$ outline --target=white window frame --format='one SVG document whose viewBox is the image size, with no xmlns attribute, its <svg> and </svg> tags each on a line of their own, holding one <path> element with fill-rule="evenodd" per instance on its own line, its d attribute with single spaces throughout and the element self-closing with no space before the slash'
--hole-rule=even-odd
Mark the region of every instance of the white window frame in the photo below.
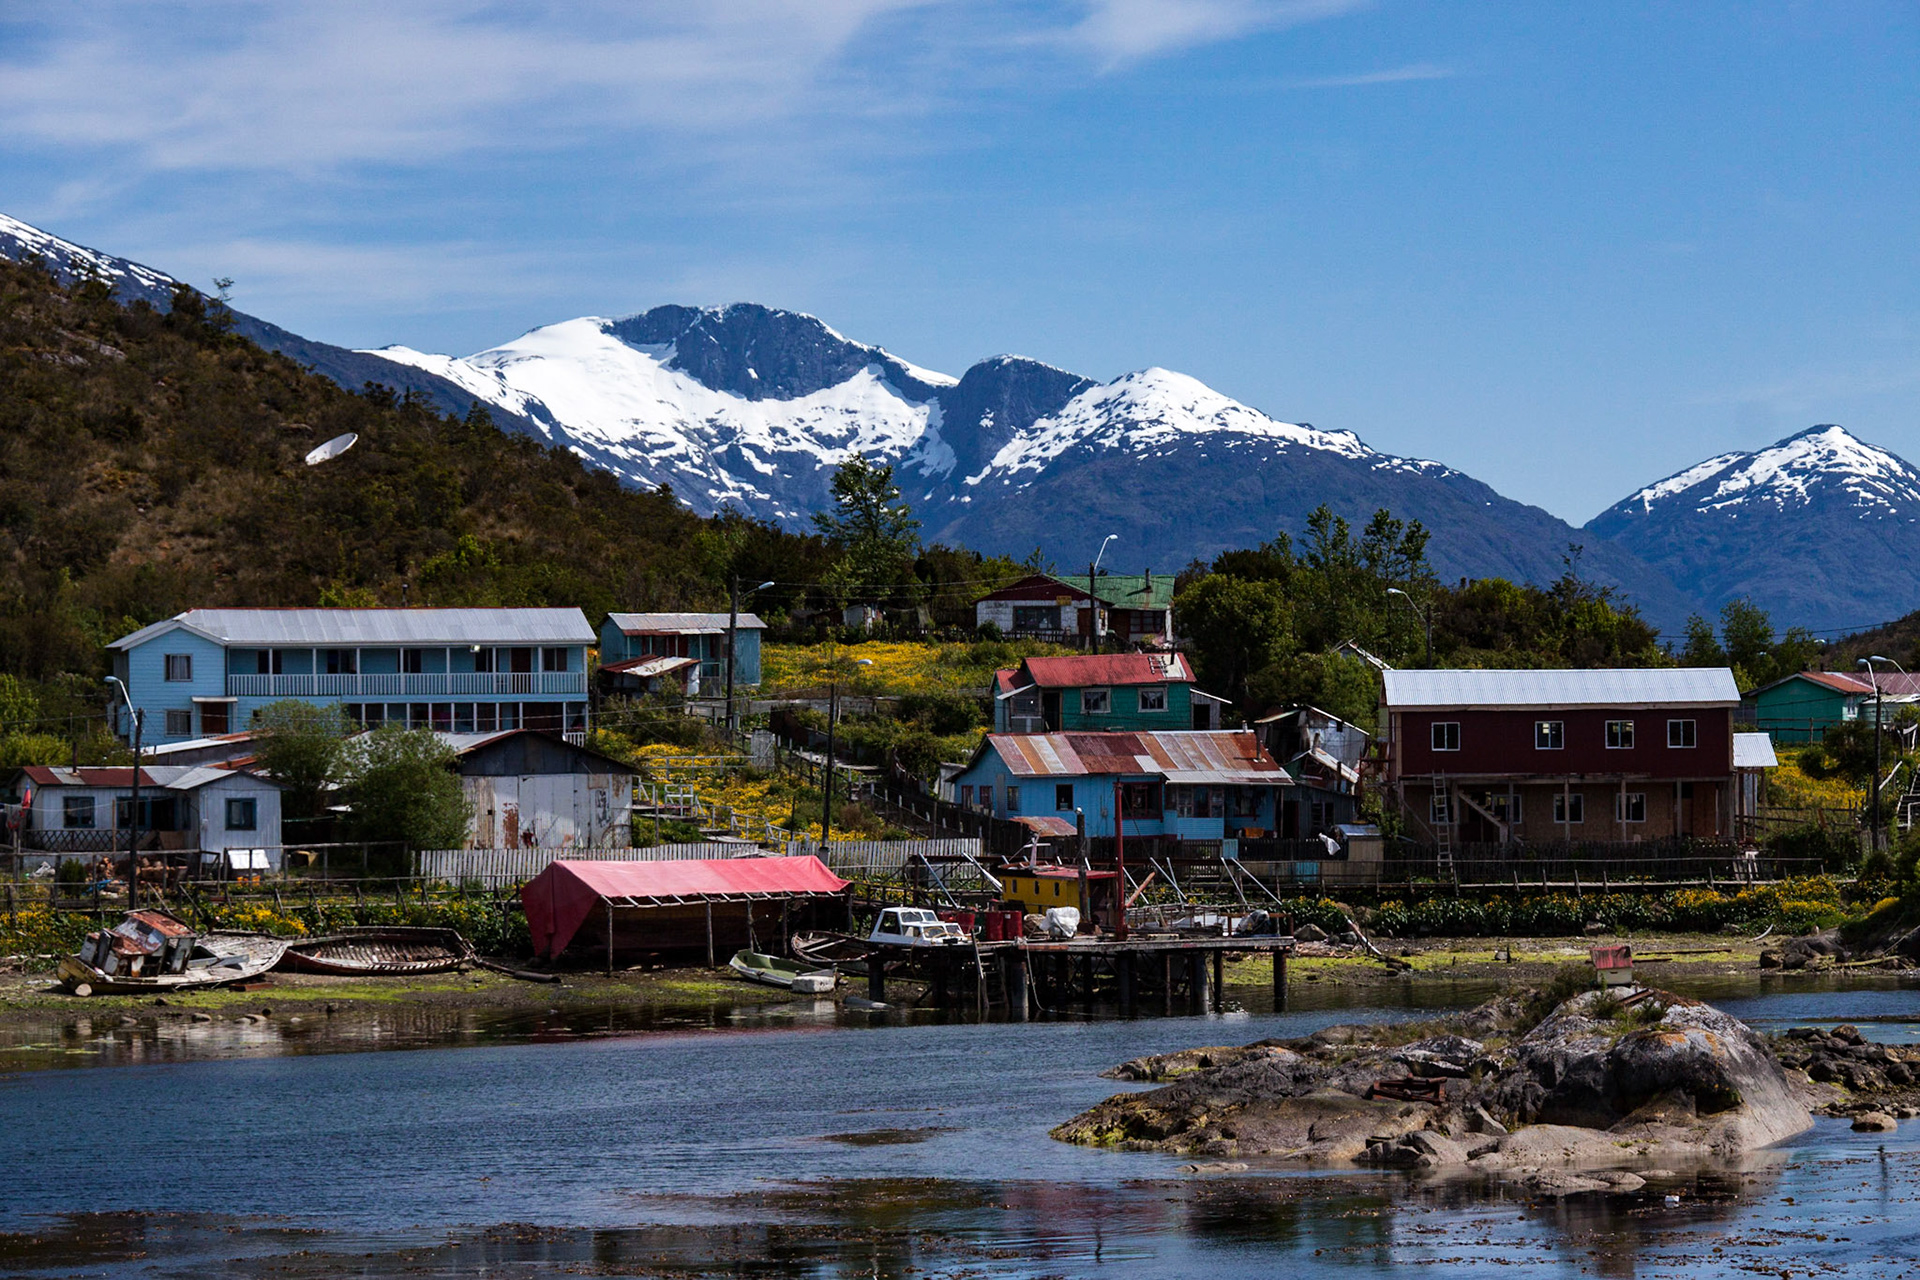
<svg viewBox="0 0 1920 1280">
<path fill-rule="evenodd" d="M 1697 747 L 1697 721 L 1693 719 L 1668 719 L 1667 724 L 1667 744 L 1670 749 L 1693 749 Z M 1677 741 L 1676 738 L 1685 738 L 1687 741 Z"/>
<path fill-rule="evenodd" d="M 1460 722 L 1433 722 L 1430 726 L 1430 736 L 1431 750 L 1438 752 L 1456 752 L 1460 750 L 1461 730 Z"/>
<path fill-rule="evenodd" d="M 1578 791 L 1572 792 L 1554 791 L 1553 820 L 1556 825 L 1583 825 L 1585 821 L 1584 814 L 1584 793 Z M 1569 811 L 1574 815 L 1569 821 Z"/>
<path fill-rule="evenodd" d="M 1536 720 L 1534 729 L 1536 750 L 1563 750 L 1565 746 L 1565 722 L 1561 720 Z"/>
<path fill-rule="evenodd" d="M 193 679 L 192 666 L 192 654 L 164 654 L 164 680 L 170 683 L 191 683 Z"/>
<path fill-rule="evenodd" d="M 1643 824 L 1646 820 L 1646 794 L 1642 792 L 1615 792 L 1615 821 L 1627 824 Z M 1636 808 L 1639 816 L 1634 816 Z"/>
<path fill-rule="evenodd" d="M 1165 687 L 1141 687 L 1138 692 L 1138 710 L 1143 713 L 1164 713 L 1168 708 L 1167 693 Z"/>
<path fill-rule="evenodd" d="M 1086 715 L 1111 715 L 1112 697 L 1111 688 L 1089 688 L 1081 690 L 1081 714 Z M 1089 699 L 1097 700 L 1098 707 L 1089 705 Z"/>
<path fill-rule="evenodd" d="M 1610 750 L 1633 750 L 1635 745 L 1635 721 L 1630 720 L 1610 720 L 1606 722 L 1606 748 Z"/>
</svg>

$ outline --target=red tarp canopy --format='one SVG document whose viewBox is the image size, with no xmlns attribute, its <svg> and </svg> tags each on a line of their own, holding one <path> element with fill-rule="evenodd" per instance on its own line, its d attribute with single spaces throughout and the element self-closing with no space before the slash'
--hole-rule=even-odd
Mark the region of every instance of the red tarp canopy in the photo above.
<svg viewBox="0 0 1920 1280">
<path fill-rule="evenodd" d="M 850 883 L 835 876 L 816 856 L 806 856 L 702 860 L 644 861 L 556 860 L 520 891 L 536 953 L 549 959 L 563 952 L 600 901 L 614 907 L 649 907 L 839 895 Z"/>
</svg>

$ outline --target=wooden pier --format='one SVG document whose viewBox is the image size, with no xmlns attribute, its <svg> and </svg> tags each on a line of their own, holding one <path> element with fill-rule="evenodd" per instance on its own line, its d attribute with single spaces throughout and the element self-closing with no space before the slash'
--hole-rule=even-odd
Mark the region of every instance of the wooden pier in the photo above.
<svg viewBox="0 0 1920 1280">
<path fill-rule="evenodd" d="M 1283 936 L 1207 937 L 1141 934 L 1127 939 L 1010 940 L 941 947 L 881 946 L 868 962 L 868 997 L 884 1004 L 889 976 L 927 982 L 933 1007 L 974 1009 L 984 1016 L 998 1011 L 1011 1020 L 1065 1014 L 1102 1005 L 1117 1007 L 1122 1016 L 1197 1014 L 1221 1009 L 1225 959 L 1229 953 L 1271 955 L 1275 1009 L 1286 1009 L 1287 963 L 1294 940 Z"/>
</svg>

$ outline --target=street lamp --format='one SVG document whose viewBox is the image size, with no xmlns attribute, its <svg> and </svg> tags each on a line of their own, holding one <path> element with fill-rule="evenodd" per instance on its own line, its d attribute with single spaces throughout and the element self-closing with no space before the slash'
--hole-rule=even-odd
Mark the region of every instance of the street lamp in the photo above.
<svg viewBox="0 0 1920 1280">
<path fill-rule="evenodd" d="M 117 687 L 132 720 L 134 760 L 130 804 L 128 854 L 128 908 L 130 912 L 138 908 L 137 861 L 137 850 L 139 834 L 139 814 L 143 713 L 133 705 L 126 687 L 118 677 L 107 676 L 104 683 Z"/>
<path fill-rule="evenodd" d="M 1386 593 L 1392 596 L 1398 596 L 1407 601 L 1423 624 L 1425 632 L 1426 656 L 1426 665 L 1430 670 L 1433 666 L 1432 628 L 1430 608 L 1424 610 L 1408 592 L 1396 587 L 1388 587 Z"/>
<path fill-rule="evenodd" d="M 1877 662 L 1893 664 L 1904 675 L 1908 673 L 1896 661 L 1881 655 L 1871 655 L 1857 660 L 1857 665 L 1867 667 L 1875 694 L 1874 732 L 1875 756 L 1871 801 L 1872 846 L 1877 852 L 1881 845 L 1881 811 L 1880 796 L 1881 784 L 1883 715 L 1882 690 L 1878 683 L 1877 672 L 1873 664 Z"/>
<path fill-rule="evenodd" d="M 729 621 L 727 643 L 726 702 L 726 726 L 730 741 L 737 728 L 734 706 L 734 674 L 736 658 L 737 624 L 741 593 L 737 576 L 731 580 Z M 773 581 L 766 581 L 753 588 L 746 594 L 752 594 L 773 586 Z"/>
<path fill-rule="evenodd" d="M 1096 556 L 1090 565 L 1089 576 L 1088 636 L 1090 649 L 1097 650 L 1099 645 L 1099 598 L 1097 594 L 1097 575 L 1100 563 L 1104 556 L 1105 551 L 1112 541 L 1117 540 L 1118 534 L 1109 534 L 1103 540 Z"/>
<path fill-rule="evenodd" d="M 839 668 L 837 659 L 829 659 L 830 684 L 826 751 L 823 769 L 823 809 L 821 846 L 824 851 L 830 837 L 832 816 L 833 784 L 833 770 L 835 754 L 835 726 L 837 718 L 837 696 Z M 860 658 L 855 660 L 857 666 L 873 666 L 873 659 Z"/>
</svg>

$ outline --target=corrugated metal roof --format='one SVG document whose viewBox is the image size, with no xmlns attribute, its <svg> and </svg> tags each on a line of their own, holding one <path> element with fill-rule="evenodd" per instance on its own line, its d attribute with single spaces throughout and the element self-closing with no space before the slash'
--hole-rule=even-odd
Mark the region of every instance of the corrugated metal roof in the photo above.
<svg viewBox="0 0 1920 1280">
<path fill-rule="evenodd" d="M 1382 673 L 1387 705 L 1394 710 L 1596 706 L 1623 707 L 1674 705 L 1738 705 L 1740 696 L 1731 671 L 1725 667 L 1568 670 L 1480 670 L 1476 669 L 1390 670 Z"/>
<path fill-rule="evenodd" d="M 1764 732 L 1735 732 L 1734 737 L 1734 768 L 1739 769 L 1753 769 L 1777 767 L 1779 762 L 1769 734 Z"/>
<path fill-rule="evenodd" d="M 651 656 L 604 664 L 602 670 L 644 678 L 650 678 L 671 673 L 690 667 L 699 665 L 699 658 Z"/>
<path fill-rule="evenodd" d="M 1013 815 L 1011 820 L 1027 827 L 1038 835 L 1049 836 L 1074 836 L 1079 832 L 1075 823 L 1056 816 L 1023 816 Z"/>
<path fill-rule="evenodd" d="M 76 769 L 64 766 L 27 766 L 21 771 L 39 787 L 73 787 L 107 789 L 130 789 L 133 784 L 133 768 L 124 766 L 82 766 Z M 238 770 L 232 766 L 235 762 L 220 764 L 145 766 L 140 771 L 140 786 L 160 790 L 191 790 L 210 782 L 233 778 Z M 270 779 L 249 774 L 270 785 L 279 785 Z"/>
<path fill-rule="evenodd" d="M 424 608 L 410 609 L 301 608 L 295 609 L 195 609 L 151 625 L 113 642 L 112 648 L 126 649 L 180 626 L 223 643 L 240 647 L 475 644 L 491 645 L 592 644 L 598 638 L 579 608 Z"/>
<path fill-rule="evenodd" d="M 1140 685 L 1192 681 L 1191 666 L 1182 654 L 1125 653 L 1109 655 L 1077 655 L 1027 658 L 1022 666 L 1033 684 L 1043 688 Z"/>
<path fill-rule="evenodd" d="M 729 615 L 725 613 L 611 613 L 608 618 L 624 634 L 707 634 L 724 633 L 728 628 Z M 764 629 L 766 624 L 753 613 L 743 612 L 738 615 L 738 628 L 743 629 Z"/>
<path fill-rule="evenodd" d="M 1013 775 L 1025 777 L 1072 776 L 1158 776 L 1176 782 L 1288 785 L 1291 779 L 1263 749 L 1253 731 L 1084 732 L 988 735 L 984 748 L 994 750 Z"/>
</svg>

